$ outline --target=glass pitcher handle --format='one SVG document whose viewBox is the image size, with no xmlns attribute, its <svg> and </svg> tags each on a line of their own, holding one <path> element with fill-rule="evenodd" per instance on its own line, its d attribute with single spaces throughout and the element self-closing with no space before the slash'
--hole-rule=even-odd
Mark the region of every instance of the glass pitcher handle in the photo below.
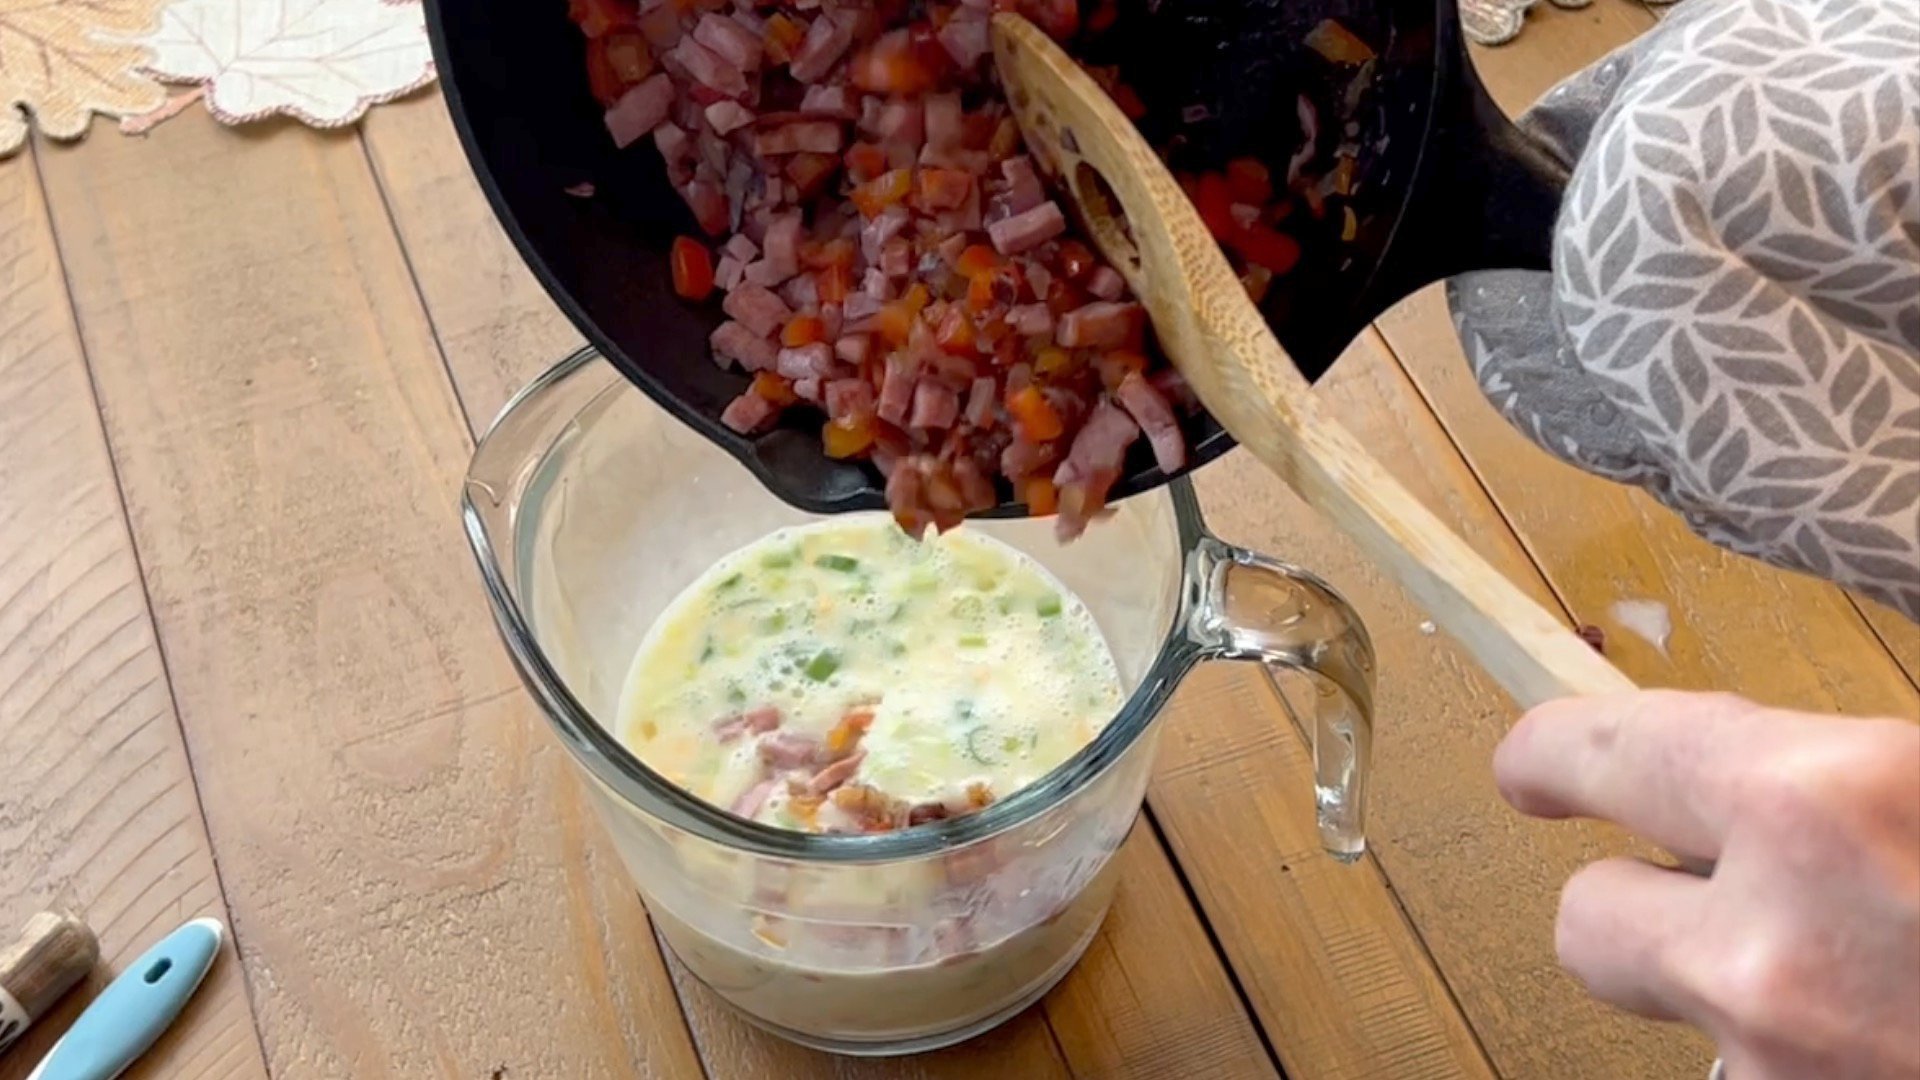
<svg viewBox="0 0 1920 1080">
<path fill-rule="evenodd" d="M 1187 605 L 1186 632 L 1207 657 L 1261 661 L 1267 681 L 1312 747 L 1315 773 L 1316 814 L 1323 845 L 1331 856 L 1349 863 L 1365 852 L 1364 818 L 1372 739 L 1375 656 L 1360 617 L 1337 592 L 1314 574 L 1203 534 L 1191 551 L 1188 580 L 1194 592 Z M 1273 674 L 1276 668 L 1301 673 L 1314 690 L 1310 701 L 1296 700 Z"/>
</svg>

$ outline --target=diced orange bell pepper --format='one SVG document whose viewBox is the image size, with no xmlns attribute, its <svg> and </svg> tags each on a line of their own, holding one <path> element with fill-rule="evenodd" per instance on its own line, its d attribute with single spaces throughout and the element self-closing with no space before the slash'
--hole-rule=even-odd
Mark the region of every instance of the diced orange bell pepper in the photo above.
<svg viewBox="0 0 1920 1080">
<path fill-rule="evenodd" d="M 1057 509 L 1058 493 L 1050 478 L 1042 476 L 1035 476 L 1027 479 L 1022 486 L 1023 498 L 1030 513 L 1035 516 L 1046 516 L 1054 514 Z"/>
<path fill-rule="evenodd" d="M 1038 388 L 1030 384 L 1008 395 L 1005 402 L 1007 409 L 1030 442 L 1045 442 L 1059 437 L 1064 431 L 1063 421 Z"/>
<path fill-rule="evenodd" d="M 784 407 L 795 403 L 798 399 L 788 381 L 775 373 L 763 371 L 755 374 L 751 384 L 752 392 L 774 404 Z"/>
<path fill-rule="evenodd" d="M 872 446 L 875 436 L 872 418 L 864 414 L 855 414 L 848 417 L 831 421 L 825 425 L 822 436 L 825 453 L 829 456 L 838 459 L 850 458 L 863 452 Z"/>
<path fill-rule="evenodd" d="M 798 348 L 826 340 L 826 329 L 824 321 L 815 315 L 800 314 L 791 319 L 782 330 L 781 339 L 782 345 L 788 348 Z"/>
</svg>

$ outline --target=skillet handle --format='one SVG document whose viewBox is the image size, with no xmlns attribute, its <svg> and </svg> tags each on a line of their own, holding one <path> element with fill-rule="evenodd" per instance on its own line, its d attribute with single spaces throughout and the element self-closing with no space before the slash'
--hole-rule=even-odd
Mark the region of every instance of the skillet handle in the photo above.
<svg viewBox="0 0 1920 1080">
<path fill-rule="evenodd" d="M 1449 11 L 1438 20 L 1445 66 L 1438 74 L 1439 95 L 1434 104 L 1434 124 L 1408 204 L 1378 270 L 1362 292 L 1361 308 L 1369 320 L 1424 286 L 1461 273 L 1489 269 L 1550 270 L 1553 228 L 1569 174 L 1566 165 L 1507 119 L 1479 79 L 1460 40 L 1457 18 Z"/>
</svg>

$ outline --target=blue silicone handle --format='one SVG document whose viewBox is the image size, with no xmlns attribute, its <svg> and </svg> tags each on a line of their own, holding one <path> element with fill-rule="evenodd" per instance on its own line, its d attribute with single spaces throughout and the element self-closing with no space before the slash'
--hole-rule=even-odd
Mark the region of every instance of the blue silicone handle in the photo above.
<svg viewBox="0 0 1920 1080">
<path fill-rule="evenodd" d="M 185 924 L 150 949 L 116 978 L 88 1007 L 33 1074 L 29 1080 L 112 1080 L 139 1058 L 172 1023 L 199 986 L 218 953 L 224 931 L 218 919 L 201 918 Z"/>
</svg>

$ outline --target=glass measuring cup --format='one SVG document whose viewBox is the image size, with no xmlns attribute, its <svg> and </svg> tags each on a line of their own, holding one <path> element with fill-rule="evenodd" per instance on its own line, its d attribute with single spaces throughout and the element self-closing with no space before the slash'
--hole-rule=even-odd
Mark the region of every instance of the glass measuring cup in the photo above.
<svg viewBox="0 0 1920 1080">
<path fill-rule="evenodd" d="M 1040 997 L 1073 965 L 1097 931 L 1113 893 L 1113 859 L 1143 801 L 1163 705 L 1185 671 L 1202 659 L 1253 659 L 1288 677 L 1273 683 L 1314 746 L 1316 808 L 1324 847 L 1342 861 L 1360 856 L 1372 713 L 1373 653 L 1358 616 L 1314 576 L 1210 536 L 1186 480 L 1127 500 L 1075 544 L 1059 546 L 1047 520 L 1011 519 L 968 523 L 1032 556 L 1086 603 L 1111 648 L 1128 697 L 1098 738 L 1041 780 L 972 815 L 889 834 L 804 835 L 743 820 L 695 799 L 644 765 L 613 736 L 617 703 L 636 649 L 657 614 L 716 559 L 778 528 L 813 519 L 768 494 L 739 463 L 658 409 L 588 349 L 543 374 L 512 400 L 477 446 L 464 487 L 464 520 L 499 629 L 528 688 L 589 781 L 588 788 L 662 935 L 691 972 L 756 1023 L 803 1044 L 854 1055 L 917 1052 L 960 1041 L 996 1025 Z"/>
</svg>

